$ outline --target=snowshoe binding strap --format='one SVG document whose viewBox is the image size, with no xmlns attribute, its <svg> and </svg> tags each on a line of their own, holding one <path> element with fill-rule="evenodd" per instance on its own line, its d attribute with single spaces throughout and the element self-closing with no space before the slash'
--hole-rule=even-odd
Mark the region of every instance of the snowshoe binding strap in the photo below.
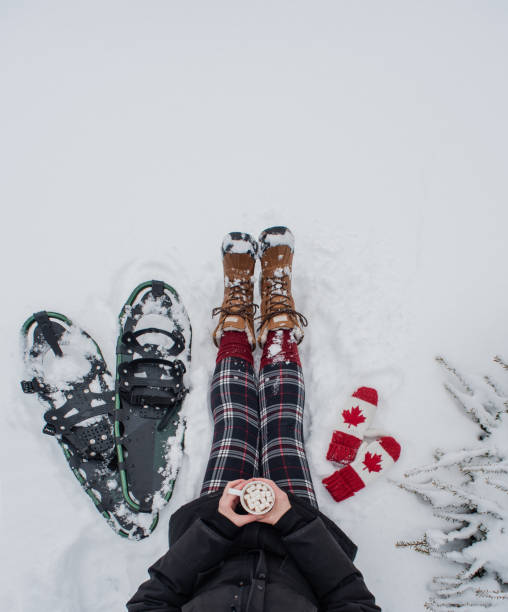
<svg viewBox="0 0 508 612">
<path fill-rule="evenodd" d="M 111 391 L 110 403 L 104 402 L 104 393 L 94 393 L 85 388 L 74 387 L 67 395 L 67 402 L 58 408 L 51 408 L 43 415 L 47 424 L 42 432 L 52 435 L 60 434 L 63 441 L 68 444 L 80 455 L 87 458 L 101 458 L 105 459 L 111 454 L 114 443 L 111 421 L 100 417 L 110 414 L 114 395 Z"/>
<path fill-rule="evenodd" d="M 179 360 L 171 361 L 152 358 L 140 358 L 128 362 L 120 363 L 118 369 L 119 395 L 135 409 L 138 416 L 144 419 L 162 419 L 158 426 L 159 431 L 165 427 L 172 414 L 182 401 L 189 390 L 183 385 L 183 375 L 186 371 L 184 363 Z"/>
<path fill-rule="evenodd" d="M 51 407 L 43 414 L 46 422 L 43 433 L 50 435 L 57 435 L 78 454 L 85 458 L 101 458 L 105 459 L 112 454 L 114 447 L 114 441 L 112 423 L 110 419 L 104 417 L 111 416 L 114 405 L 115 392 L 107 390 L 103 378 L 108 372 L 104 361 L 95 357 L 87 357 L 90 364 L 90 369 L 86 376 L 80 381 L 74 382 L 64 389 L 56 389 L 42 383 L 35 377 L 30 381 L 22 381 L 22 388 L 25 393 L 37 393 L 41 399 L 47 402 Z M 95 392 L 90 389 L 91 382 L 99 382 L 100 392 Z M 64 403 L 56 408 L 56 396 L 64 397 Z"/>
<path fill-rule="evenodd" d="M 20 382 L 23 393 L 27 394 L 31 394 L 38 393 L 44 395 L 48 395 L 54 389 L 48 385 L 41 383 L 41 381 L 35 377 L 31 380 L 26 380 Z"/>
<path fill-rule="evenodd" d="M 142 354 L 148 353 L 152 355 L 163 353 L 168 356 L 178 356 L 185 348 L 185 339 L 182 333 L 177 330 L 171 332 L 153 327 L 140 330 L 134 332 L 128 331 L 122 335 L 121 342 L 125 348 L 127 353 L 131 354 L 135 353 Z M 138 337 L 149 333 L 156 334 L 161 334 L 167 336 L 173 341 L 173 345 L 169 348 L 161 348 L 157 345 L 151 344 L 145 344 L 143 345 L 138 342 Z"/>
<path fill-rule="evenodd" d="M 162 281 L 152 280 L 151 283 L 152 290 L 151 291 L 153 296 L 156 298 L 162 297 L 164 294 L 164 282 Z"/>
<path fill-rule="evenodd" d="M 40 332 L 56 356 L 62 357 L 63 354 L 59 345 L 58 342 L 61 332 L 57 335 L 55 331 L 55 324 L 51 321 L 47 312 L 45 311 L 34 313 L 33 317 L 37 323 L 37 327 L 34 333 Z"/>
</svg>

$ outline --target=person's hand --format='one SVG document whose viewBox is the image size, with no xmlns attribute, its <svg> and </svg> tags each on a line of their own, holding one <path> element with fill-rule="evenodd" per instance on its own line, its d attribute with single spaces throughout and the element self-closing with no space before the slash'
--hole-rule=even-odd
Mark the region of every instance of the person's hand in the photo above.
<svg viewBox="0 0 508 612">
<path fill-rule="evenodd" d="M 266 483 L 271 486 L 275 494 L 275 500 L 273 508 L 268 513 L 261 515 L 256 515 L 257 521 L 272 525 L 274 525 L 291 507 L 287 494 L 283 490 L 278 487 L 276 483 L 271 480 L 263 478 L 255 478 L 251 480 L 258 480 Z"/>
<path fill-rule="evenodd" d="M 244 478 L 229 482 L 225 487 L 223 493 L 219 501 L 218 512 L 227 518 L 238 527 L 242 527 L 247 524 L 257 520 L 257 516 L 249 514 L 236 514 L 235 509 L 240 500 L 239 496 L 229 493 L 229 488 L 235 488 L 242 489 L 247 482 Z"/>
</svg>

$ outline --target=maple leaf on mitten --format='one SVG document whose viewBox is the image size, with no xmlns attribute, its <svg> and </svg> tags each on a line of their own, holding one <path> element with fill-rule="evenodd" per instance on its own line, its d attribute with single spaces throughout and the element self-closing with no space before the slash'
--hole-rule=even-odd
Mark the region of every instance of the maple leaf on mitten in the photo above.
<svg viewBox="0 0 508 612">
<path fill-rule="evenodd" d="M 369 472 L 377 472 L 381 471 L 381 459 L 382 459 L 381 455 L 374 453 L 366 452 L 365 459 L 364 457 L 363 463 L 364 465 L 363 470 L 368 469 Z"/>
<path fill-rule="evenodd" d="M 366 421 L 366 417 L 363 414 L 359 406 L 355 406 L 348 410 L 343 410 L 342 414 L 344 422 L 349 426 L 347 427 L 356 426 L 361 423 Z"/>
</svg>

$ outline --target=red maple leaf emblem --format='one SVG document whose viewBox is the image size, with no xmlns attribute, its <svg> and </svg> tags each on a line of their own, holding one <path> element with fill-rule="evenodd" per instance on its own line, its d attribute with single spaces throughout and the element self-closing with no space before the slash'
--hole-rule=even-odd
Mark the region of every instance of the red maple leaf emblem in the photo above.
<svg viewBox="0 0 508 612">
<path fill-rule="evenodd" d="M 346 422 L 349 428 L 351 425 L 356 426 L 366 420 L 366 418 L 363 414 L 359 406 L 350 408 L 350 410 L 343 410 L 342 414 L 345 424 Z"/>
<path fill-rule="evenodd" d="M 367 469 L 371 472 L 377 472 L 381 471 L 381 461 L 382 457 L 378 454 L 372 454 L 369 452 L 367 452 L 363 463 L 365 467 L 363 469 Z"/>
</svg>

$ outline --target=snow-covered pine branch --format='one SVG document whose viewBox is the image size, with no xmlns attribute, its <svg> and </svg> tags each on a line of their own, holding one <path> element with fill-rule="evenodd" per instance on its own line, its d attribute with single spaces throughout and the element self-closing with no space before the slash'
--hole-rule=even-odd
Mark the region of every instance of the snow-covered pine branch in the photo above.
<svg viewBox="0 0 508 612">
<path fill-rule="evenodd" d="M 432 594 L 425 607 L 432 612 L 445 612 L 483 610 L 508 611 L 508 418 L 507 413 L 508 397 L 501 384 L 489 377 L 476 377 L 468 381 L 441 356 L 436 359 L 445 368 L 450 378 L 445 387 L 467 416 L 479 426 L 477 443 L 467 448 L 447 451 L 440 449 L 434 451 L 434 462 L 405 472 L 405 479 L 398 483 L 400 487 L 416 495 L 432 506 L 434 515 L 443 520 L 443 525 L 436 529 L 428 529 L 418 540 L 397 542 L 397 546 L 407 547 L 453 564 L 457 573 L 447 576 L 436 576 L 430 586 Z M 508 364 L 499 356 L 494 360 L 508 371 Z"/>
</svg>

